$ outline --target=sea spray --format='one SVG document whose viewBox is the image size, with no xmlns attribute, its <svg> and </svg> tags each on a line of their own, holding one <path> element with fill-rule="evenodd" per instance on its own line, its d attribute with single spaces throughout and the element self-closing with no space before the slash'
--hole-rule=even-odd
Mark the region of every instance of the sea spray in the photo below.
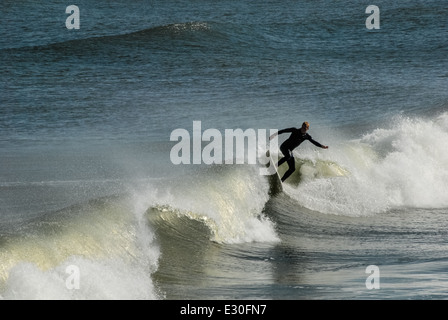
<svg viewBox="0 0 448 320">
<path fill-rule="evenodd" d="M 446 165 L 448 161 L 448 151 L 444 146 L 448 145 L 448 128 L 443 120 L 447 117 L 446 113 L 434 120 L 403 118 L 398 118 L 393 128 L 376 132 L 364 138 L 372 147 L 383 155 L 373 173 L 379 182 L 379 186 L 388 190 L 388 199 L 393 206 L 400 207 L 440 208 L 448 206 L 448 169 Z"/>
<path fill-rule="evenodd" d="M 257 241 L 262 242 L 279 241 L 273 224 L 263 213 L 263 209 L 269 198 L 269 186 L 265 178 L 259 175 L 256 167 L 241 165 L 228 166 L 224 165 L 220 166 L 215 165 L 202 167 L 190 176 L 184 176 L 166 186 L 165 194 L 160 193 L 154 207 L 169 210 L 178 215 L 182 214 L 203 221 L 210 229 L 212 233 L 211 240 L 224 243 L 237 243 Z"/>
</svg>

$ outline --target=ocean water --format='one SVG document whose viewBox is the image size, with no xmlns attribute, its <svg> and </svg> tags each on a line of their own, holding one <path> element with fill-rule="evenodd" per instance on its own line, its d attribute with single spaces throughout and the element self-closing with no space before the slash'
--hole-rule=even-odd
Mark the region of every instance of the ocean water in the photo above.
<svg viewBox="0 0 448 320">
<path fill-rule="evenodd" d="M 379 1 L 209 1 L 123 1 L 78 0 L 80 29 L 66 29 L 66 6 L 58 1 L 1 1 L 0 6 L 0 281 L 0 299 L 446 299 L 448 294 L 448 75 L 448 8 L 442 0 Z M 225 163 L 173 164 L 172 149 L 180 142 L 171 135 L 180 128 L 194 140 L 194 122 L 201 121 L 202 148 L 211 147 L 202 135 L 207 130 L 223 137 L 227 129 L 283 129 L 311 122 L 310 135 L 330 149 L 322 150 L 306 142 L 295 150 L 296 171 L 280 188 L 275 176 L 260 175 L 261 163 Z M 380 29 L 366 28 L 366 7 L 371 4 L 378 6 Z M 261 156 L 266 150 L 261 142 L 257 150 Z"/>
</svg>

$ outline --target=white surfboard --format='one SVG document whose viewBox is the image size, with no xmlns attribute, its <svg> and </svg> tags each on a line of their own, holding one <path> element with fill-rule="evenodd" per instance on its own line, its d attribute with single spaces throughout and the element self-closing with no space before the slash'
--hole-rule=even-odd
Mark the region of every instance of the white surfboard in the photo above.
<svg viewBox="0 0 448 320">
<path fill-rule="evenodd" d="M 271 183 L 273 183 L 275 188 L 276 186 L 280 192 L 283 191 L 282 180 L 281 182 L 281 177 L 278 171 L 277 162 L 270 151 L 268 149 L 267 153 L 267 157 L 268 156 L 270 160 L 270 164 L 269 165 L 273 167 L 275 170 L 275 175 L 273 174 L 270 176 L 275 180 Z"/>
</svg>

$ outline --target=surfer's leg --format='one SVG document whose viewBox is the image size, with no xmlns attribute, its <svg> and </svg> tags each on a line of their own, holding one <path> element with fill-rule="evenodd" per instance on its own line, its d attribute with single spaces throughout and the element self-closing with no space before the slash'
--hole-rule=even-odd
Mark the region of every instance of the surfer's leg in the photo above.
<svg viewBox="0 0 448 320">
<path fill-rule="evenodd" d="M 277 165 L 277 167 L 278 167 L 288 160 L 288 158 L 289 157 L 285 156 L 281 159 L 280 159 Z"/>
<path fill-rule="evenodd" d="M 277 166 L 278 167 L 284 163 L 284 162 L 288 161 L 291 156 L 289 149 L 283 146 L 280 146 L 280 150 L 284 156 L 283 158 L 278 161 Z"/>
<path fill-rule="evenodd" d="M 295 162 L 294 157 L 290 156 L 287 162 L 289 166 L 288 172 L 287 170 L 284 175 L 281 180 L 282 180 L 283 183 L 295 170 Z"/>
</svg>

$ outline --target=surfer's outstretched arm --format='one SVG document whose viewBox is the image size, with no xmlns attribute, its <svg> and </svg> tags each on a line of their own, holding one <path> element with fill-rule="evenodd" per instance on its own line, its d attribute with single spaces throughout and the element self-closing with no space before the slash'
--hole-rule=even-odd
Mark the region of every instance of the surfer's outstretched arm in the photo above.
<svg viewBox="0 0 448 320">
<path fill-rule="evenodd" d="M 320 143 L 316 141 L 310 137 L 309 140 L 312 143 L 316 146 L 324 149 L 328 149 L 328 146 L 323 145 Z"/>
</svg>

